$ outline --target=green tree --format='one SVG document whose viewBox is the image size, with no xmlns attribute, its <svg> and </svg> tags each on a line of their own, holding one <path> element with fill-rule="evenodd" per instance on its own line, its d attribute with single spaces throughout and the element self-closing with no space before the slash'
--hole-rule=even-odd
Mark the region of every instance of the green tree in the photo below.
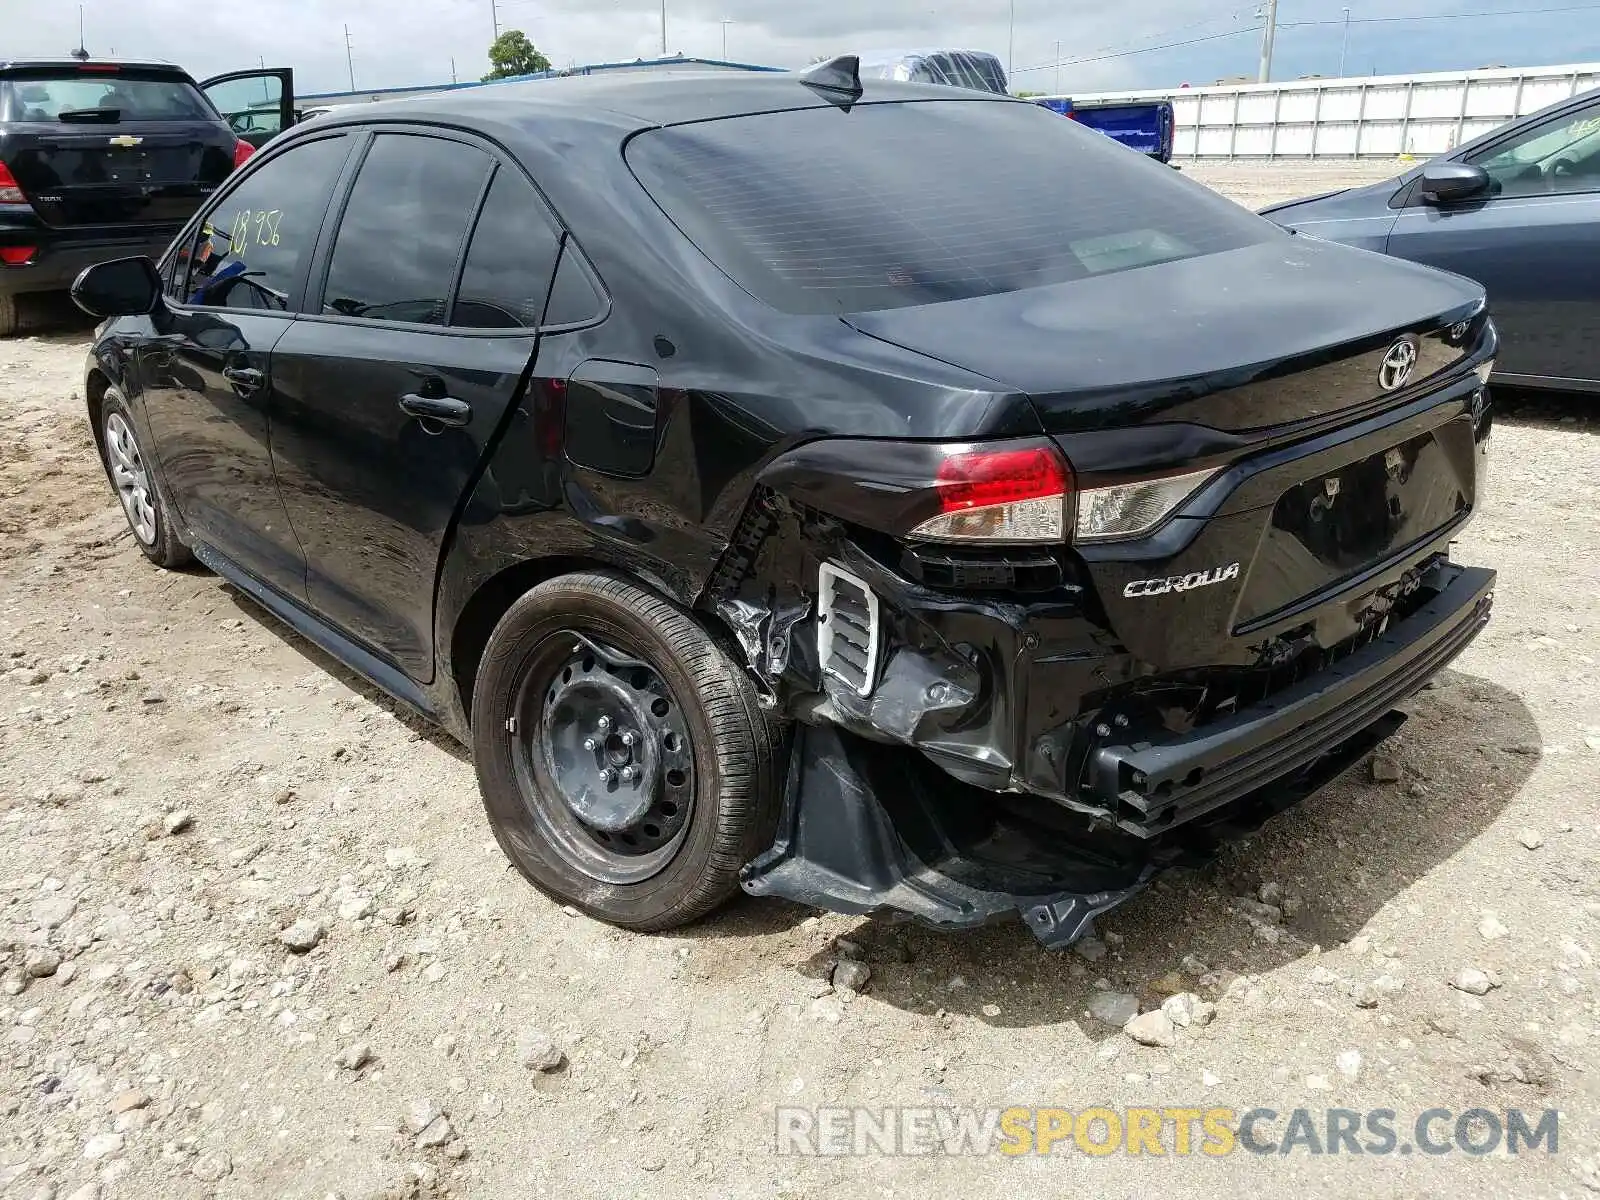
<svg viewBox="0 0 1600 1200">
<path fill-rule="evenodd" d="M 552 65 L 545 55 L 538 51 L 525 34 L 518 30 L 508 30 L 499 36 L 491 46 L 488 52 L 492 70 L 482 78 L 486 81 L 509 78 L 549 70 Z"/>
</svg>

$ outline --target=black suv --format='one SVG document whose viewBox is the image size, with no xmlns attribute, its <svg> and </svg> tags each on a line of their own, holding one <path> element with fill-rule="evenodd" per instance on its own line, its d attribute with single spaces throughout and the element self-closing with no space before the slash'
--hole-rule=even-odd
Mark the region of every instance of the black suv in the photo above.
<svg viewBox="0 0 1600 1200">
<path fill-rule="evenodd" d="M 509 858 L 549 895 L 632 929 L 663 929 L 700 916 L 739 887 L 851 912 L 887 910 L 953 928 L 1017 913 L 1046 944 L 1063 945 L 1170 863 L 1195 860 L 1331 779 L 1398 725 L 1392 707 L 1444 667 L 1488 620 L 1494 572 L 1453 564 L 1448 549 L 1476 508 L 1492 417 L 1484 386 L 1496 344 L 1480 287 L 1456 276 L 1294 235 L 1038 106 L 970 91 L 860 79 L 847 59 L 797 75 L 638 75 L 509 85 L 330 113 L 273 142 L 200 213 L 160 263 L 132 259 L 87 271 L 74 295 L 107 324 L 87 368 L 88 416 L 140 547 L 168 567 L 195 557 L 337 658 L 472 747 L 488 816 Z"/>
<path fill-rule="evenodd" d="M 66 60 L 54 61 L 0 61 L 0 337 L 16 332 L 19 321 L 17 295 L 66 290 L 79 272 L 94 263 L 129 255 L 161 253 L 182 225 L 255 148 L 293 122 L 293 75 L 288 69 L 238 72 L 198 83 L 172 64 Z"/>
</svg>

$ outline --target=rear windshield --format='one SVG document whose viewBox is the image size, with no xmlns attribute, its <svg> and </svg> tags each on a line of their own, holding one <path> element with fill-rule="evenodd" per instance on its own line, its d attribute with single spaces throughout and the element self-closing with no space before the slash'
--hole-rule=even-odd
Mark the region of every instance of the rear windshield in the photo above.
<svg viewBox="0 0 1600 1200">
<path fill-rule="evenodd" d="M 1284 235 L 1267 222 L 1169 169 L 1039 106 L 1017 102 L 953 100 L 803 109 L 653 130 L 632 139 L 626 155 L 639 180 L 686 235 L 743 288 L 777 308 L 796 313 L 863 312 L 1010 292 L 1229 250 Z"/>
<path fill-rule="evenodd" d="M 38 75 L 0 80 L 0 118 L 20 122 L 114 123 L 125 122 L 216 120 L 216 116 L 193 83 L 179 78 L 135 78 L 113 73 L 87 73 L 67 69 L 56 75 Z"/>
</svg>

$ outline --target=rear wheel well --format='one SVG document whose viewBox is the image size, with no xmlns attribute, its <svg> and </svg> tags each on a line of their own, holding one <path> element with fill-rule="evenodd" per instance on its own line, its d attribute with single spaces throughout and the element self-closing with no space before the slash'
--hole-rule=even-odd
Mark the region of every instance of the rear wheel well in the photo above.
<svg viewBox="0 0 1600 1200">
<path fill-rule="evenodd" d="M 487 581 L 474 592 L 456 620 L 451 636 L 451 669 L 465 713 L 471 714 L 473 690 L 482 655 L 491 635 L 504 615 L 518 598 L 547 579 L 578 571 L 607 569 L 606 564 L 578 557 L 558 557 L 528 561 L 509 568 Z"/>
<path fill-rule="evenodd" d="M 573 556 L 532 560 L 508 568 L 481 585 L 465 605 L 455 623 L 450 642 L 450 668 L 465 713 L 471 714 L 474 690 L 482 655 L 495 628 L 514 603 L 523 595 L 548 579 L 571 573 L 599 571 L 620 574 L 654 593 L 666 595 L 659 586 L 631 571 L 603 561 Z M 717 641 L 737 664 L 746 661 L 735 635 L 718 614 L 690 607 L 689 612 L 713 640 Z"/>
</svg>

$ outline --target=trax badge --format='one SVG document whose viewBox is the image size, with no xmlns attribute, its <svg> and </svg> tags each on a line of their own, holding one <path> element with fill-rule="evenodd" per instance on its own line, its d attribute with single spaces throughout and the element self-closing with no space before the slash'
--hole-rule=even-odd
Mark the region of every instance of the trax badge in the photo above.
<svg viewBox="0 0 1600 1200">
<path fill-rule="evenodd" d="M 1417 339 L 1411 335 L 1406 335 L 1393 343 L 1386 353 L 1379 370 L 1379 383 L 1385 391 L 1395 391 L 1405 386 L 1412 376 L 1419 357 L 1419 345 Z"/>
<path fill-rule="evenodd" d="M 1165 578 L 1134 581 L 1127 584 L 1123 590 L 1123 595 L 1128 598 L 1152 597 L 1174 592 L 1183 592 L 1240 578 L 1242 565 L 1239 561 L 1225 567 L 1219 566 L 1203 571 Z"/>
</svg>

